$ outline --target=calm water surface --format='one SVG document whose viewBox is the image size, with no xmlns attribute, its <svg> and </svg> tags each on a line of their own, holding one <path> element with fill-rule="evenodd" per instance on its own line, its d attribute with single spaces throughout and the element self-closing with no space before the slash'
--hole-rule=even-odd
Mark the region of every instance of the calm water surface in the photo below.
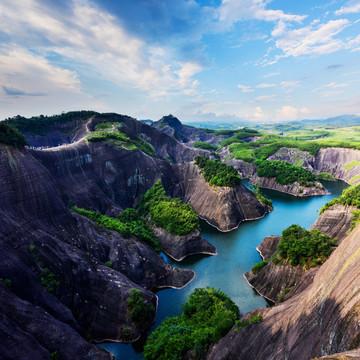
<svg viewBox="0 0 360 360">
<path fill-rule="evenodd" d="M 196 288 L 210 286 L 223 291 L 237 304 L 242 315 L 256 308 L 269 306 L 266 300 L 259 296 L 247 283 L 243 276 L 253 265 L 262 259 L 255 249 L 267 235 L 281 235 L 282 230 L 293 224 L 298 224 L 305 228 L 309 228 L 318 216 L 318 212 L 322 206 L 333 198 L 339 196 L 348 185 L 340 181 L 335 182 L 323 182 L 326 188 L 331 191 L 330 195 L 316 197 L 298 198 L 270 190 L 263 189 L 262 192 L 273 201 L 274 211 L 259 220 L 242 223 L 237 230 L 226 233 L 222 233 L 202 222 L 202 236 L 216 247 L 218 255 L 214 256 L 193 256 L 179 263 L 167 258 L 167 262 L 177 267 L 193 269 L 196 275 L 193 281 L 182 290 L 166 289 L 157 292 L 159 299 L 159 306 L 155 324 L 152 330 L 159 325 L 164 318 L 180 314 L 182 305 Z M 115 356 L 117 360 L 134 360 L 144 358 L 135 345 L 130 345 L 110 343 L 102 345 Z"/>
</svg>

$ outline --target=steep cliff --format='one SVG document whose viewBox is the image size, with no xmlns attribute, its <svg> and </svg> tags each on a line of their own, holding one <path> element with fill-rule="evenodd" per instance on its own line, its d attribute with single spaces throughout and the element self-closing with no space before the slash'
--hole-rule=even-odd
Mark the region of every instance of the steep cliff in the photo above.
<svg viewBox="0 0 360 360">
<path fill-rule="evenodd" d="M 359 246 L 360 228 L 358 225 L 341 243 L 326 262 L 320 267 L 313 280 L 306 289 L 283 303 L 268 309 L 259 309 L 263 319 L 260 323 L 248 326 L 236 332 L 232 331 L 221 340 L 213 349 L 209 355 L 209 359 L 290 359 L 302 360 L 357 349 L 360 344 L 360 296 L 359 287 L 360 251 Z"/>
<path fill-rule="evenodd" d="M 162 248 L 165 253 L 170 257 L 176 261 L 181 261 L 187 257 L 196 254 L 217 255 L 216 248 L 202 237 L 199 230 L 195 230 L 190 233 L 186 235 L 175 235 L 170 233 L 164 229 L 156 227 L 152 227 L 152 230 L 155 236 L 160 239 Z"/>
<path fill-rule="evenodd" d="M 206 183 L 201 175 L 197 166 L 192 163 L 188 163 L 174 167 L 174 175 L 178 182 L 169 184 L 169 191 L 173 196 L 180 197 L 191 204 L 198 216 L 203 219 L 211 225 L 222 231 L 230 231 L 237 228 L 242 221 L 259 219 L 265 215 L 269 210 L 258 201 L 254 194 L 242 185 L 233 188 L 221 187 L 213 187 Z"/>
<path fill-rule="evenodd" d="M 319 229 L 322 233 L 327 234 L 332 238 L 336 237 L 340 243 L 344 239 L 350 230 L 351 226 L 352 216 L 352 211 L 356 210 L 356 207 L 346 206 L 346 207 L 341 204 L 335 204 L 330 208 L 320 215 L 314 223 L 309 229 Z"/>
<path fill-rule="evenodd" d="M 270 189 L 281 192 L 287 193 L 291 195 L 300 197 L 311 196 L 319 196 L 329 194 L 329 192 L 323 187 L 321 183 L 316 181 L 314 187 L 306 187 L 302 186 L 297 182 L 287 185 L 281 185 L 276 182 L 274 178 L 259 177 L 257 174 L 257 166 L 253 163 L 248 163 L 244 161 L 235 159 L 232 158 L 231 154 L 227 148 L 223 148 L 219 153 L 222 160 L 228 164 L 233 166 L 237 169 L 243 179 L 244 178 L 249 179 L 249 182 L 254 185 L 257 184 L 262 188 Z M 286 161 L 294 165 L 299 165 L 301 162 L 301 166 L 317 173 L 321 171 L 315 171 L 309 161 L 312 156 L 297 149 L 280 148 L 278 152 L 268 158 L 268 160 L 281 160 Z"/>
<path fill-rule="evenodd" d="M 115 232 L 99 228 L 89 220 L 71 212 L 65 204 L 68 199 L 61 192 L 61 187 L 49 171 L 27 151 L 20 151 L 12 147 L 0 146 L 0 172 L 2 180 L 0 184 L 0 214 L 2 221 L 0 229 L 0 240 L 2 251 L 0 257 L 0 278 L 12 280 L 11 291 L 25 302 L 41 308 L 52 316 L 60 323 L 68 324 L 84 336 L 88 336 L 95 341 L 109 340 L 116 341 L 134 341 L 150 326 L 155 316 L 155 311 L 151 312 L 140 322 L 132 319 L 127 303 L 132 289 L 137 289 L 141 291 L 145 306 L 156 308 L 158 298 L 148 290 L 164 287 L 182 287 L 194 277 L 193 271 L 174 268 L 167 263 L 147 245 L 133 238 L 125 239 Z M 81 187 L 85 185 L 74 182 L 73 190 L 76 194 L 76 186 Z M 29 317 L 27 327 L 34 321 Z M 110 260 L 112 268 L 105 265 Z M 30 333 L 36 337 L 42 334 Z M 83 191 L 82 196 L 86 197 L 87 193 Z M 54 335 L 62 333 L 59 329 Z"/>
<path fill-rule="evenodd" d="M 315 157 L 313 165 L 314 169 L 319 172 L 327 172 L 333 175 L 336 179 L 340 179 L 352 185 L 358 184 L 360 181 L 360 177 L 359 173 L 360 167 L 360 151 L 351 149 L 337 148 L 328 148 L 326 149 L 320 149 Z"/>
</svg>

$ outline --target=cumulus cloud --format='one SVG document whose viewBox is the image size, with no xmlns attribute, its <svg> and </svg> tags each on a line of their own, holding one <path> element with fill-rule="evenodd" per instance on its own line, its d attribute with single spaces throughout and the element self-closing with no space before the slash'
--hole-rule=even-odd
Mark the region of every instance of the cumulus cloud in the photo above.
<svg viewBox="0 0 360 360">
<path fill-rule="evenodd" d="M 276 111 L 277 113 L 277 119 L 280 120 L 295 120 L 309 113 L 309 109 L 305 107 L 299 109 L 292 106 L 286 105 L 285 105 Z"/>
<path fill-rule="evenodd" d="M 201 70 L 201 66 L 194 63 L 182 63 L 175 60 L 169 61 L 172 49 L 149 45 L 140 39 L 128 33 L 112 15 L 86 1 L 74 0 L 70 11 L 66 14 L 66 18 L 52 8 L 43 6 L 38 0 L 14 0 L 13 2 L 0 5 L 0 20 L 3 25 L 2 30 L 13 38 L 14 48 L 27 45 L 37 44 L 39 52 L 45 58 L 54 53 L 82 65 L 83 71 L 89 71 L 118 85 L 150 91 L 154 89 L 174 89 L 186 87 L 191 76 Z"/>
</svg>

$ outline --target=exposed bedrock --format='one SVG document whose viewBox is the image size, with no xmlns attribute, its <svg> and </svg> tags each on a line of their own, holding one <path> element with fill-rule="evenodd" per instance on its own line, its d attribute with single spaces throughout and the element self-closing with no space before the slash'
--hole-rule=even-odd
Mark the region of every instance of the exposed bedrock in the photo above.
<svg viewBox="0 0 360 360">
<path fill-rule="evenodd" d="M 223 161 L 235 167 L 243 178 L 249 179 L 249 182 L 254 185 L 257 184 L 262 188 L 266 188 L 300 197 L 325 195 L 330 193 L 320 183 L 315 181 L 315 186 L 311 187 L 303 187 L 297 182 L 287 185 L 281 185 L 276 182 L 274 178 L 259 177 L 257 174 L 257 166 L 253 163 L 248 163 L 241 160 L 231 159 L 231 154 L 227 149 L 223 149 L 218 153 Z M 268 160 L 283 160 L 298 166 L 300 161 L 302 166 L 312 171 L 313 171 L 310 161 L 312 157 L 307 153 L 305 153 L 297 149 L 282 148 L 276 153 L 268 158 Z"/>
<path fill-rule="evenodd" d="M 237 228 L 242 221 L 259 219 L 265 215 L 269 210 L 260 203 L 254 194 L 242 185 L 233 188 L 217 187 L 213 187 L 206 183 L 201 175 L 197 166 L 192 163 L 188 163 L 174 167 L 174 174 L 177 181 L 169 185 L 169 191 L 173 196 L 180 197 L 191 204 L 198 216 L 221 231 L 229 231 Z"/>
<path fill-rule="evenodd" d="M 270 261 L 270 257 L 276 250 L 278 244 L 282 236 L 267 236 L 260 244 L 257 249 L 264 260 L 269 262 L 259 273 L 255 274 L 251 270 L 244 274 L 249 284 L 261 295 L 274 302 L 278 302 L 280 297 L 285 300 L 306 287 L 309 283 L 319 267 L 306 270 L 300 265 L 294 267 L 286 264 L 280 265 L 276 265 Z M 318 229 L 322 234 L 327 234 L 332 238 L 337 238 L 340 243 L 347 235 L 350 229 L 352 218 L 352 212 L 356 208 L 336 204 L 319 216 L 310 229 Z M 285 289 L 289 289 L 282 295 Z"/>
<path fill-rule="evenodd" d="M 320 215 L 314 223 L 310 228 L 310 230 L 314 229 L 318 229 L 322 234 L 328 234 L 332 238 L 337 238 L 340 243 L 344 238 L 345 238 L 351 227 L 352 217 L 352 211 L 356 211 L 356 208 L 351 206 L 345 206 L 341 204 L 335 204 Z"/>
<path fill-rule="evenodd" d="M 289 359 L 300 360 L 323 356 L 357 349 L 360 344 L 360 294 L 359 290 L 360 282 L 360 251 L 359 246 L 360 226 L 357 226 L 340 244 L 333 252 L 329 258 L 319 269 L 308 287 L 285 302 L 268 309 L 259 309 L 264 319 L 259 323 L 246 327 L 236 332 L 231 331 L 213 348 L 208 357 L 210 359 Z"/>
<path fill-rule="evenodd" d="M 313 196 L 326 195 L 331 193 L 325 189 L 320 182 L 315 181 L 316 186 L 308 187 L 301 186 L 298 182 L 292 183 L 294 184 L 282 185 L 278 184 L 275 180 L 275 178 L 257 177 L 259 176 L 255 175 L 250 178 L 250 182 L 254 185 L 257 184 L 262 188 L 272 189 L 273 190 L 286 193 L 295 196 L 303 197 L 308 196 Z"/>
<path fill-rule="evenodd" d="M 315 157 L 314 164 L 314 170 L 321 172 L 327 172 L 333 175 L 336 179 L 340 179 L 350 184 L 358 184 L 360 181 L 360 151 L 358 150 L 339 148 L 329 148 L 325 149 L 320 149 Z"/>
<path fill-rule="evenodd" d="M 1 219 L 0 234 L 0 278 L 11 280 L 10 294 L 21 299 L 12 303 L 14 315 L 22 312 L 24 302 L 28 308 L 36 307 L 41 312 L 48 313 L 47 322 L 51 322 L 52 326 L 41 324 L 50 329 L 57 328 L 57 331 L 52 330 L 52 337 L 62 337 L 49 343 L 41 340 L 46 331 L 32 322 L 37 318 L 28 312 L 28 327 L 24 327 L 13 319 L 9 318 L 5 307 L 0 307 L 0 315 L 8 325 L 1 325 L 2 332 L 12 333 L 11 340 L 13 346 L 22 339 L 34 339 L 34 348 L 38 341 L 43 348 L 34 351 L 34 359 L 45 357 L 58 346 L 67 330 L 62 330 L 66 325 L 74 334 L 69 334 L 69 339 L 77 333 L 83 337 L 87 336 L 95 341 L 109 340 L 114 341 L 134 341 L 150 326 L 156 316 L 154 311 L 140 323 L 131 318 L 127 302 L 132 288 L 140 290 L 145 304 L 156 309 L 157 297 L 149 290 L 164 287 L 183 287 L 194 277 L 194 271 L 175 268 L 167 263 L 147 245 L 140 242 L 134 238 L 124 239 L 116 232 L 98 228 L 93 222 L 70 211 L 67 205 L 68 198 L 60 191 L 65 187 L 66 180 L 60 181 L 62 169 L 58 169 L 60 173 L 58 177 L 52 175 L 45 166 L 47 161 L 38 162 L 29 151 L 20 151 L 10 147 L 0 146 L 0 215 Z M 86 196 L 93 196 L 81 189 L 84 184 L 74 179 L 68 183 L 68 194 L 78 191 L 84 196 L 83 203 L 93 203 L 86 200 Z M 81 349 L 69 351 L 69 358 L 88 358 L 80 352 L 86 348 L 80 344 L 87 342 L 83 339 L 74 341 L 74 346 L 79 345 Z M 24 347 L 20 343 L 11 359 L 25 358 L 16 352 Z M 96 355 L 98 351 L 88 344 L 89 348 L 100 360 L 108 355 Z M 0 353 L 7 353 L 8 349 L 4 349 L 1 341 Z M 112 267 L 104 266 L 108 261 L 112 263 Z M 79 180 L 86 180 L 86 176 L 82 176 Z M 71 166 L 64 171 L 70 172 Z"/>
<path fill-rule="evenodd" d="M 213 245 L 206 241 L 201 235 L 199 230 L 195 230 L 190 233 L 186 235 L 178 235 L 172 234 L 164 229 L 156 227 L 152 227 L 152 230 L 155 236 L 159 238 L 161 242 L 161 246 L 164 252 L 170 257 L 176 261 L 181 261 L 187 257 L 194 254 L 215 255 L 217 254 L 216 249 Z"/>
<path fill-rule="evenodd" d="M 4 359 L 17 359 L 44 360 L 50 359 L 50 354 L 56 352 L 61 359 L 68 360 L 79 359 L 90 360 L 94 359 L 105 360 L 109 360 L 112 358 L 110 354 L 89 343 L 78 334 L 72 327 L 57 319 L 40 307 L 23 300 L 17 296 L 5 286 L 0 283 L 0 313 L 1 357 Z"/>
<path fill-rule="evenodd" d="M 245 273 L 244 276 L 248 282 L 260 295 L 273 302 L 276 303 L 284 300 L 287 293 L 281 296 L 285 289 L 292 290 L 293 293 L 306 271 L 302 266 L 290 266 L 286 264 L 280 265 L 275 265 L 270 259 L 271 255 L 275 252 L 278 244 L 280 242 L 281 236 L 267 236 L 259 246 L 258 250 L 264 261 L 268 261 L 268 264 L 262 268 L 260 272 L 255 274 L 252 270 Z"/>
</svg>

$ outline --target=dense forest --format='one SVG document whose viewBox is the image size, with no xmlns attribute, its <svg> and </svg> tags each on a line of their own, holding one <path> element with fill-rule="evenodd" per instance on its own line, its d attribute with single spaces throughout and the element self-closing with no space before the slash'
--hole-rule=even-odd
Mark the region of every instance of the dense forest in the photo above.
<svg viewBox="0 0 360 360">
<path fill-rule="evenodd" d="M 272 259 L 273 263 L 281 263 L 283 260 L 293 266 L 300 265 L 306 266 L 308 268 L 322 264 L 326 260 L 337 245 L 337 239 L 332 239 L 326 234 L 323 235 L 318 229 L 307 230 L 297 225 L 292 225 L 284 230 L 276 252 Z"/>
<path fill-rule="evenodd" d="M 314 181 L 316 178 L 316 176 L 308 170 L 303 168 L 300 166 L 293 165 L 285 161 L 275 160 L 270 160 L 266 161 L 260 160 L 256 160 L 255 162 L 257 166 L 257 173 L 259 177 L 275 178 L 276 182 L 281 185 L 287 185 L 292 183 L 297 182 L 301 185 L 306 187 L 310 187 L 315 186 Z"/>
<path fill-rule="evenodd" d="M 223 163 L 217 159 L 211 160 L 206 157 L 196 156 L 195 159 L 195 163 L 201 170 L 201 172 L 206 182 L 213 186 L 218 186 L 235 187 L 241 184 L 241 180 L 240 176 L 235 168 L 229 165 Z"/>
<path fill-rule="evenodd" d="M 149 336 L 144 349 L 144 356 L 146 360 L 155 360 L 182 359 L 188 351 L 192 351 L 193 358 L 200 359 L 211 345 L 215 343 L 228 332 L 235 323 L 239 316 L 239 309 L 229 297 L 219 290 L 211 288 L 205 289 L 196 289 L 190 296 L 188 300 L 183 306 L 183 311 L 181 315 L 165 319 L 157 329 Z"/>
<path fill-rule="evenodd" d="M 140 200 L 137 208 L 140 215 L 144 217 L 150 216 L 155 225 L 163 228 L 174 234 L 183 235 L 187 234 L 196 229 L 199 228 L 199 219 L 195 212 L 190 205 L 185 203 L 180 199 L 167 196 L 161 181 L 159 181 L 152 186 Z"/>
<path fill-rule="evenodd" d="M 0 143 L 11 145 L 18 147 L 22 147 L 26 144 L 26 140 L 23 134 L 15 128 L 4 122 L 0 122 Z"/>
</svg>

